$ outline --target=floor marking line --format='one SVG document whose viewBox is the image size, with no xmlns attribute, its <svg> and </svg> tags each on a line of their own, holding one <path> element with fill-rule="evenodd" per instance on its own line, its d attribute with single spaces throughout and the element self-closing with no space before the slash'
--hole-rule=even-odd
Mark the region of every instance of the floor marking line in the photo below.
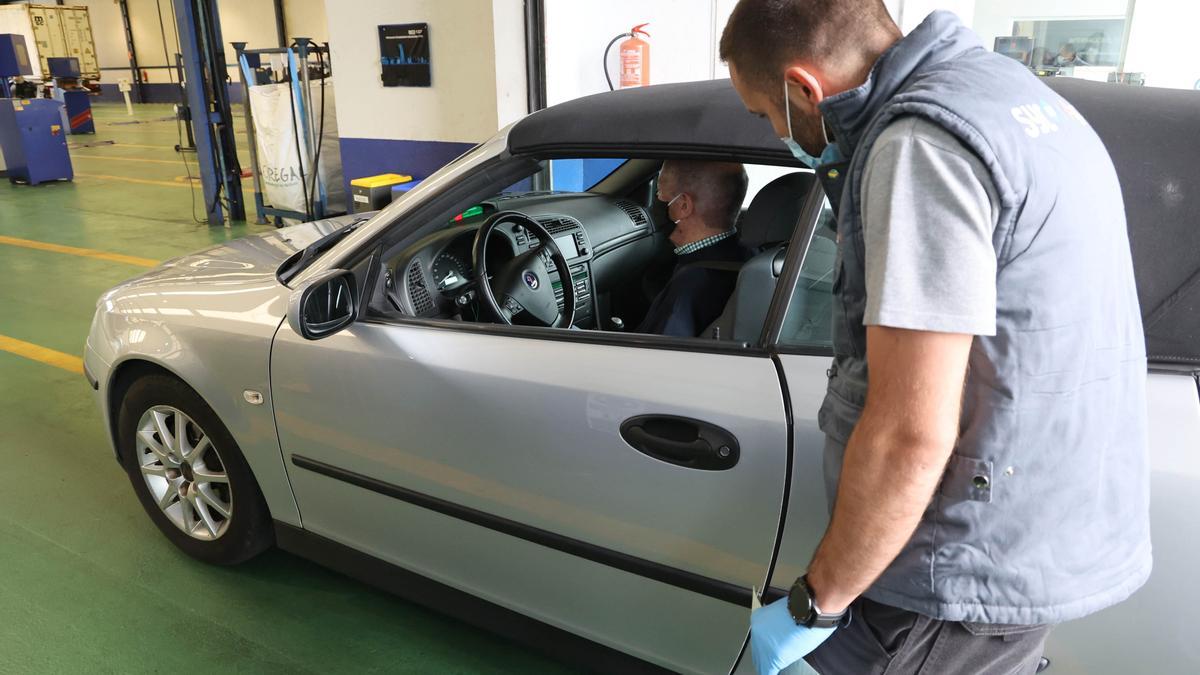
<svg viewBox="0 0 1200 675">
<path fill-rule="evenodd" d="M 0 351 L 6 352 L 78 374 L 83 375 L 83 360 L 76 356 L 6 336 L 0 334 Z"/>
<path fill-rule="evenodd" d="M 181 164 L 182 160 L 178 159 L 172 160 L 144 158 L 138 157 L 129 157 L 109 156 L 88 154 L 72 153 L 70 158 L 76 159 L 105 160 L 153 163 L 176 165 L 177 166 Z"/>
<path fill-rule="evenodd" d="M 181 187 L 190 189 L 190 185 L 180 183 L 176 182 L 145 179 L 122 176 L 103 174 L 80 173 L 76 172 L 74 177 L 79 178 L 103 180 L 112 180 L 131 183 L 173 187 L 177 188 Z"/>
<path fill-rule="evenodd" d="M 79 247 L 70 246 L 0 235 L 0 244 L 78 256 L 145 267 L 156 267 L 161 261 L 152 259 Z"/>
<path fill-rule="evenodd" d="M 114 140 L 109 144 L 102 146 L 98 144 L 89 147 L 128 147 L 143 148 L 161 150 L 168 150 L 175 151 L 173 145 L 154 145 L 148 144 L 130 143 Z"/>
</svg>

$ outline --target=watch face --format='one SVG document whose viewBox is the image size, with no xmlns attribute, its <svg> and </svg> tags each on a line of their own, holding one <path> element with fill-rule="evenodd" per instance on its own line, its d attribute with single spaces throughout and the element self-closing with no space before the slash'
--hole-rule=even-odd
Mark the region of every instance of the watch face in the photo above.
<svg viewBox="0 0 1200 675">
<path fill-rule="evenodd" d="M 788 609 L 794 620 L 801 625 L 806 625 L 813 618 L 814 608 L 814 601 L 806 584 L 802 579 L 798 579 L 791 589 L 788 598 Z"/>
</svg>

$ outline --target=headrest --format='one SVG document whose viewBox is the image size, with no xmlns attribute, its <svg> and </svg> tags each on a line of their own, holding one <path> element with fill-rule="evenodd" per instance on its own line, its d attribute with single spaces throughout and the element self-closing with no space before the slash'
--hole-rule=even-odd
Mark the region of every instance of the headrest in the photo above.
<svg viewBox="0 0 1200 675">
<path fill-rule="evenodd" d="M 778 177 L 759 190 L 741 219 L 739 226 L 739 241 L 743 246 L 753 249 L 789 240 L 815 180 L 814 173 L 798 171 Z"/>
</svg>

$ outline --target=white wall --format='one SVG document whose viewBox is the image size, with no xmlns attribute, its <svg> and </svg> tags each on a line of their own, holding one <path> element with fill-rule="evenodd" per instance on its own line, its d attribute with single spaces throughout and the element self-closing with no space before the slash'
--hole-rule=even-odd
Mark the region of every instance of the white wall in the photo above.
<svg viewBox="0 0 1200 675">
<path fill-rule="evenodd" d="M 638 24 L 649 23 L 645 30 L 650 34 L 651 52 L 650 83 L 656 84 L 707 79 L 725 74 L 718 71 L 716 45 L 728 14 L 736 3 L 731 0 L 608 0 L 602 2 L 574 0 L 546 0 L 545 17 L 548 103 L 552 104 L 607 90 L 601 63 L 605 47 L 612 38 Z M 614 46 L 609 55 L 608 67 L 615 86 L 618 86 L 618 47 Z"/>
<path fill-rule="evenodd" d="M 903 33 L 907 34 L 917 26 L 933 11 L 938 9 L 949 10 L 958 15 L 965 25 L 972 26 L 975 19 L 976 4 L 975 0 L 892 0 L 887 3 L 890 12 Z"/>
<path fill-rule="evenodd" d="M 494 0 L 493 5 L 493 37 L 495 44 L 495 60 L 497 127 L 504 127 L 527 114 L 528 108 L 523 0 Z"/>
<path fill-rule="evenodd" d="M 1200 65 L 1193 53 L 1196 27 L 1200 25 L 1200 4 L 1192 0 L 1185 2 L 1174 0 L 1137 0 L 1133 18 L 1126 56 L 1125 68 L 1126 72 L 1145 72 L 1147 86 L 1194 89 L 1200 79 Z"/>
<path fill-rule="evenodd" d="M 502 123 L 525 112 L 523 18 L 519 0 L 357 0 L 351 12 L 339 0 L 326 0 L 332 58 L 336 71 L 337 110 L 340 136 L 373 139 L 479 142 L 493 135 Z M 432 87 L 383 87 L 380 78 L 379 24 L 428 22 L 432 71 Z"/>
<path fill-rule="evenodd" d="M 325 0 L 284 0 L 284 12 L 285 28 L 289 38 L 296 36 L 308 37 L 319 43 L 329 42 L 329 35 L 325 4 Z"/>
</svg>

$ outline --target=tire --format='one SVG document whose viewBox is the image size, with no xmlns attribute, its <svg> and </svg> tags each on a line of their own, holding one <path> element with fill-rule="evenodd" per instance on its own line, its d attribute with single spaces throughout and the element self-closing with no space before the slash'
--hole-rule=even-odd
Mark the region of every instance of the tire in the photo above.
<svg viewBox="0 0 1200 675">
<path fill-rule="evenodd" d="M 179 549 L 198 560 L 214 564 L 231 565 L 246 561 L 272 546 L 274 537 L 268 507 L 244 457 L 225 425 L 196 392 L 175 377 L 156 374 L 141 377 L 128 388 L 119 410 L 118 434 L 121 462 L 144 509 L 161 532 Z M 183 424 L 183 444 L 175 439 L 179 422 Z"/>
</svg>

